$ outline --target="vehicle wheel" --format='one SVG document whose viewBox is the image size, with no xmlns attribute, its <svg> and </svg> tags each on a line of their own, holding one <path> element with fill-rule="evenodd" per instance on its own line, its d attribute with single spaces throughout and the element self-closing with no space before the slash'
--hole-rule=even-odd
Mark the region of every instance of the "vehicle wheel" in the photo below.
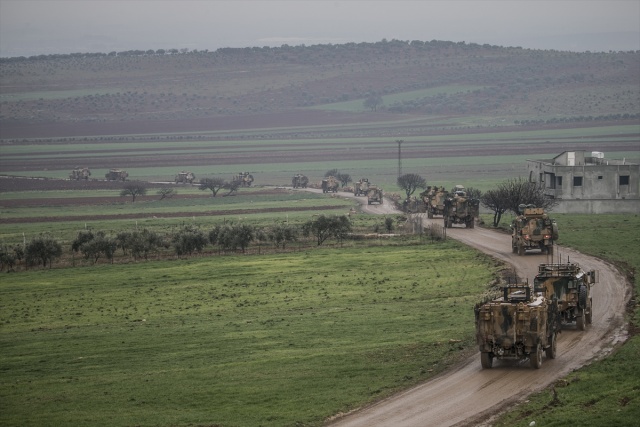
<svg viewBox="0 0 640 427">
<path fill-rule="evenodd" d="M 550 343 L 549 347 L 545 349 L 546 357 L 550 359 L 556 359 L 557 349 L 556 333 L 555 332 L 551 335 L 550 339 Z"/>
<path fill-rule="evenodd" d="M 427 215 L 429 219 L 433 219 L 433 215 L 434 216 L 432 212 L 428 212 L 428 215 Z"/>
<path fill-rule="evenodd" d="M 576 319 L 576 326 L 578 330 L 584 331 L 586 328 L 586 319 L 585 310 L 583 309 L 579 309 L 579 313 Z"/>
<path fill-rule="evenodd" d="M 587 305 L 587 290 L 586 286 L 583 285 L 579 287 L 578 304 L 580 309 L 585 309 Z"/>
<path fill-rule="evenodd" d="M 525 254 L 525 250 L 524 246 L 518 246 L 517 248 L 517 252 L 519 256 L 524 256 Z"/>
<path fill-rule="evenodd" d="M 492 368 L 493 358 L 493 354 L 489 352 L 481 352 L 481 365 L 483 369 L 488 369 Z"/>
<path fill-rule="evenodd" d="M 588 324 L 592 324 L 592 320 L 593 306 L 591 301 L 590 307 L 589 305 L 588 311 L 586 314 L 586 321 Z"/>
<path fill-rule="evenodd" d="M 512 244 L 512 253 L 514 253 L 514 254 L 518 252 L 517 246 L 513 246 Z"/>
<path fill-rule="evenodd" d="M 547 246 L 547 252 L 549 255 L 553 255 L 554 251 L 553 247 L 554 246 L 551 245 Z"/>
<path fill-rule="evenodd" d="M 539 369 L 541 367 L 542 363 L 542 348 L 539 342 L 536 346 L 536 347 L 532 353 L 530 355 L 530 359 L 531 367 L 535 369 Z"/>
<path fill-rule="evenodd" d="M 473 219 L 468 222 L 467 223 L 467 227 L 473 229 L 475 225 L 475 223 Z"/>
</svg>

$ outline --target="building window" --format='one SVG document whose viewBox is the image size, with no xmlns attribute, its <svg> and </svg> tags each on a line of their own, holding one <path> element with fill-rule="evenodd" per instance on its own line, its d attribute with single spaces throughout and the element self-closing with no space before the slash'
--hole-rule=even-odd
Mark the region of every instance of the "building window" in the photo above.
<svg viewBox="0 0 640 427">
<path fill-rule="evenodd" d="M 604 179 L 603 178 L 602 174 L 601 176 L 600 174 L 597 179 L 600 180 Z"/>
<path fill-rule="evenodd" d="M 573 186 L 576 187 L 581 187 L 582 185 L 583 177 L 579 176 L 577 176 L 573 178 Z"/>
<path fill-rule="evenodd" d="M 626 176 L 619 176 L 619 185 L 629 185 L 629 177 L 628 175 Z"/>
<path fill-rule="evenodd" d="M 562 176 L 557 176 L 557 185 L 558 187 L 562 187 Z"/>
</svg>

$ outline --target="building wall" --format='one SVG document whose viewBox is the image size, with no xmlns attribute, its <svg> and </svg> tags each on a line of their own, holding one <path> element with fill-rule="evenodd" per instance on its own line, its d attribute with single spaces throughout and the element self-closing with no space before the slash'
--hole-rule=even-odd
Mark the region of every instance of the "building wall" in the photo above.
<svg viewBox="0 0 640 427">
<path fill-rule="evenodd" d="M 554 213 L 569 213 L 592 214 L 604 214 L 608 213 L 625 214 L 636 214 L 640 213 L 640 199 L 632 200 L 627 199 L 609 200 L 611 199 L 599 200 L 594 199 L 590 200 L 559 200 L 557 205 L 551 211 Z"/>
</svg>

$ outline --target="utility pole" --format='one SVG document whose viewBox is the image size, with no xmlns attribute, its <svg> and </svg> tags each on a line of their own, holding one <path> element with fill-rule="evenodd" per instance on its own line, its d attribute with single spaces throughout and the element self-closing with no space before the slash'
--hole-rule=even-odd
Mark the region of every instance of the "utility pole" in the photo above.
<svg viewBox="0 0 640 427">
<path fill-rule="evenodd" d="M 401 154 L 401 145 L 403 142 L 403 140 L 396 140 L 396 142 L 398 145 L 398 179 L 401 175 L 402 177 L 402 173 Z"/>
</svg>

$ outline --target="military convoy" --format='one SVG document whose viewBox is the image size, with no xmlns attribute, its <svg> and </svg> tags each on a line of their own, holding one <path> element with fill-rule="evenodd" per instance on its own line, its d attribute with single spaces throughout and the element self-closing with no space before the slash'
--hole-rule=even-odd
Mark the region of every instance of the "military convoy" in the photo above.
<svg viewBox="0 0 640 427">
<path fill-rule="evenodd" d="M 72 170 L 69 176 L 70 181 L 71 180 L 88 180 L 91 173 L 89 169 L 90 168 L 86 168 L 76 167 L 76 168 Z"/>
<path fill-rule="evenodd" d="M 445 187 L 432 186 L 428 186 L 425 191 L 420 194 L 423 203 L 427 214 L 427 217 L 431 219 L 435 216 L 440 216 L 444 215 L 444 202 L 449 195 L 448 191 L 443 188 Z"/>
<path fill-rule="evenodd" d="M 302 174 L 297 174 L 293 176 L 292 181 L 292 187 L 295 188 L 307 188 L 308 183 L 309 181 L 308 177 Z"/>
<path fill-rule="evenodd" d="M 195 174 L 189 171 L 181 171 L 176 175 L 174 180 L 176 184 L 180 183 L 184 184 L 188 183 L 192 185 L 195 179 Z"/>
<path fill-rule="evenodd" d="M 124 170 L 118 169 L 110 169 L 110 170 L 106 175 L 105 173 L 105 178 L 110 181 L 116 181 L 120 180 L 124 182 L 127 178 L 128 177 L 128 173 Z"/>
<path fill-rule="evenodd" d="M 518 210 L 520 215 L 511 223 L 512 235 L 512 252 L 522 256 L 529 250 L 535 249 L 539 249 L 542 253 L 553 254 L 553 244 L 558 238 L 558 230 L 556 222 L 545 213 L 543 208 L 538 208 L 531 205 L 520 205 Z"/>
<path fill-rule="evenodd" d="M 328 176 L 330 177 L 327 177 L 322 180 L 321 187 L 323 191 L 323 193 L 334 192 L 334 193 L 338 191 L 339 185 L 340 183 L 338 179 L 333 176 Z"/>
<path fill-rule="evenodd" d="M 249 187 L 253 184 L 254 178 L 252 174 L 248 172 L 241 172 L 237 174 L 232 178 L 232 183 L 237 185 L 240 187 Z"/>
<path fill-rule="evenodd" d="M 354 183 L 354 195 L 357 196 L 366 196 L 369 188 L 369 180 L 366 178 L 361 178 L 359 181 Z"/>
<path fill-rule="evenodd" d="M 379 204 L 383 204 L 383 190 L 379 187 L 376 185 L 369 185 L 366 195 L 368 200 L 368 205 L 375 203 Z"/>
<path fill-rule="evenodd" d="M 468 196 L 464 187 L 460 185 L 456 185 L 452 191 L 443 199 L 443 210 L 444 226 L 447 228 L 451 228 L 455 224 L 464 224 L 468 228 L 474 228 L 475 220 L 479 213 L 479 200 Z"/>
<path fill-rule="evenodd" d="M 476 339 L 481 355 L 481 366 L 486 369 L 491 368 L 495 359 L 511 359 L 516 360 L 529 358 L 531 366 L 537 370 L 542 366 L 542 352 L 545 351 L 547 358 L 554 359 L 557 353 L 557 335 L 560 331 L 561 325 L 558 300 L 546 297 L 542 294 L 535 294 L 528 284 L 504 286 L 502 297 L 475 306 Z"/>
<path fill-rule="evenodd" d="M 593 310 L 591 292 L 591 286 L 597 283 L 597 270 L 592 270 L 587 272 L 583 271 L 577 263 L 566 263 L 548 264 L 544 263 L 539 265 L 538 273 L 534 280 L 534 290 L 541 293 L 550 299 L 557 301 L 562 321 L 566 323 L 575 323 L 578 330 L 586 330 L 586 324 L 592 324 Z"/>
</svg>

